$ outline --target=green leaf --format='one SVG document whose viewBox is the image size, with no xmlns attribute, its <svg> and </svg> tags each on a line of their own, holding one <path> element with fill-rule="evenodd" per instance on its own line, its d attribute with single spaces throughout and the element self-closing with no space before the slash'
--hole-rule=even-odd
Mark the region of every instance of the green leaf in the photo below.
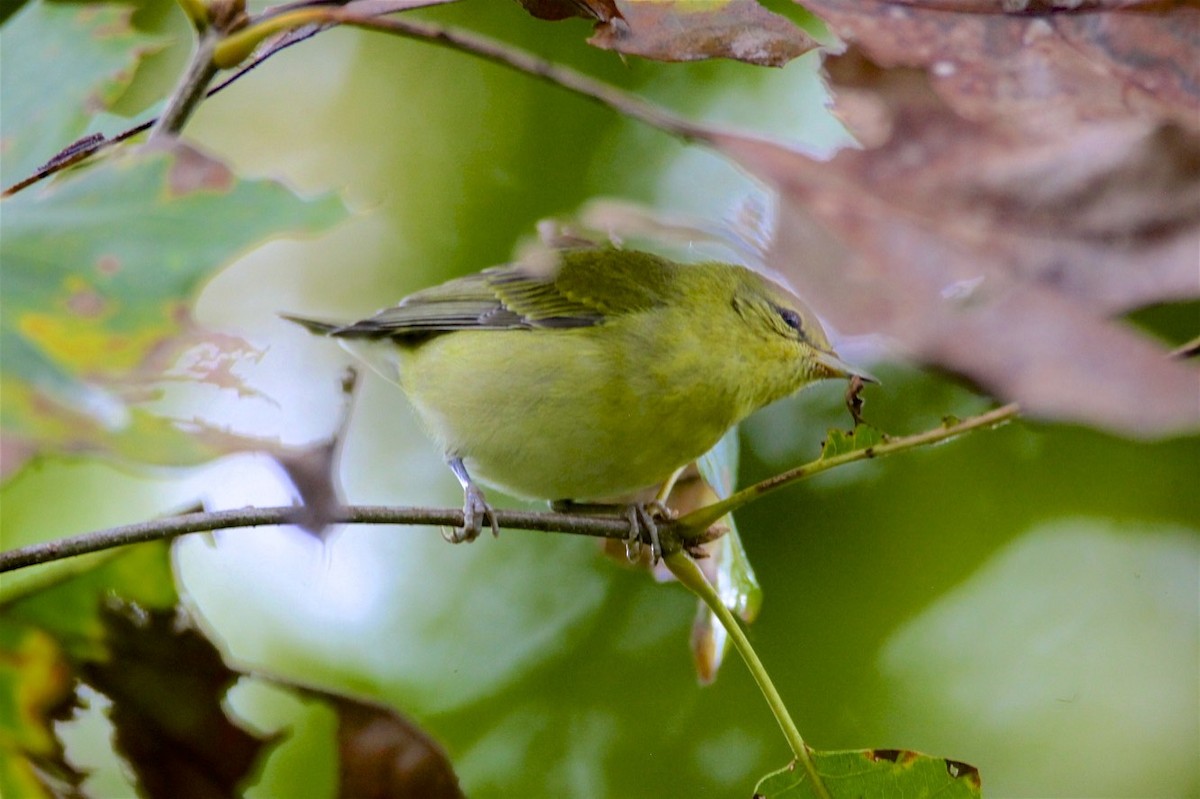
<svg viewBox="0 0 1200 799">
<path fill-rule="evenodd" d="M 158 40 L 135 31 L 130 24 L 133 8 L 114 4 L 81 5 L 72 3 L 31 2 L 8 20 L 0 31 L 0 71 L 4 76 L 4 113 L 0 119 L 0 182 L 6 187 L 27 176 L 82 134 L 89 118 L 106 107 L 122 93 L 131 80 L 140 57 L 159 46 Z"/>
<path fill-rule="evenodd" d="M 111 597 L 149 609 L 171 608 L 178 601 L 167 542 L 155 542 L 112 551 L 81 571 L 61 571 L 53 582 L 9 598 L 0 605 L 5 617 L 24 622 L 51 634 L 69 656 L 77 660 L 102 659 L 107 656 L 104 621 L 101 612 L 106 600 Z"/>
<path fill-rule="evenodd" d="M 238 253 L 282 232 L 313 232 L 329 226 L 345 213 L 339 201 L 331 195 L 305 202 L 279 183 L 267 180 L 240 181 L 223 165 L 181 144 L 174 149 L 111 159 L 73 178 L 42 189 L 25 191 L 4 202 L 0 221 L 5 289 L 0 298 L 0 375 L 6 388 L 0 402 L 0 424 L 6 449 L 6 471 L 38 452 L 98 452 L 156 464 L 194 464 L 248 445 L 244 441 L 157 417 L 135 403 L 156 397 L 164 371 L 171 368 L 189 341 L 213 343 L 226 355 L 236 358 L 238 342 L 204 335 L 189 321 L 188 306 L 206 279 Z"/>
<path fill-rule="evenodd" d="M 0 767 L 0 792 L 5 796 L 35 797 L 62 793 L 56 790 L 48 793 L 42 779 L 69 786 L 82 779 L 66 761 L 51 724 L 74 706 L 74 690 L 79 664 L 90 659 L 104 660 L 110 657 L 103 615 L 106 602 L 115 597 L 149 608 L 173 607 L 177 600 L 166 542 L 159 542 L 123 549 L 93 561 L 87 569 L 57 572 L 53 579 L 36 586 L 29 585 L 0 604 L 0 750 L 4 763 Z"/>
<path fill-rule="evenodd" d="M 885 442 L 890 438 L 884 433 L 871 425 L 859 424 L 849 431 L 833 428 L 828 429 L 826 439 L 822 442 L 820 460 L 824 460 L 834 457 L 869 448 Z"/>
<path fill-rule="evenodd" d="M 833 799 L 845 797 L 887 797 L 897 799 L 921 799 L 935 796 L 939 799 L 981 797 L 981 778 L 975 767 L 957 761 L 920 754 L 912 751 L 878 749 L 829 752 L 813 752 L 812 757 L 824 785 Z M 755 788 L 754 799 L 807 799 L 818 797 L 804 771 L 793 762 L 783 769 L 765 776 Z"/>
<path fill-rule="evenodd" d="M 425 799 L 463 799 L 457 776 L 444 750 L 429 734 L 410 719 L 392 708 L 375 702 L 350 698 L 336 694 L 290 686 L 301 695 L 316 698 L 335 711 L 337 718 L 337 736 L 339 789 L 338 796 L 347 797 L 371 796 L 418 797 Z"/>
</svg>

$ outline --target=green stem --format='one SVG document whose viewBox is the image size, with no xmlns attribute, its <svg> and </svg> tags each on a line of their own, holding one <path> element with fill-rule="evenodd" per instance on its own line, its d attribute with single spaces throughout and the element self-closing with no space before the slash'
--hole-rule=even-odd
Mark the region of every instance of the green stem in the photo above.
<svg viewBox="0 0 1200 799">
<path fill-rule="evenodd" d="M 776 475 L 732 494 L 724 500 L 702 507 L 678 519 L 675 531 L 683 543 L 691 545 L 711 540 L 706 534 L 710 526 L 726 515 L 756 499 L 805 478 L 852 462 L 873 459 L 944 441 L 975 429 L 991 427 L 1010 421 L 1018 416 L 1020 407 L 1015 403 L 1011 403 L 982 414 L 915 435 L 892 439 L 861 449 L 835 456 L 822 458 Z"/>
<path fill-rule="evenodd" d="M 830 799 L 830 795 L 821 780 L 808 748 L 762 663 L 733 614 L 723 603 L 713 587 L 705 578 L 693 559 L 684 551 L 678 550 L 665 556 L 664 561 L 674 576 L 687 588 L 699 597 L 720 620 L 759 687 L 797 760 L 811 781 L 815 793 L 823 799 Z"/>
<path fill-rule="evenodd" d="M 260 19 L 223 39 L 215 45 L 212 57 L 214 64 L 223 69 L 234 67 L 250 56 L 261 42 L 273 35 L 312 24 L 331 24 L 336 22 L 335 13 L 328 8 L 301 8 Z"/>
</svg>

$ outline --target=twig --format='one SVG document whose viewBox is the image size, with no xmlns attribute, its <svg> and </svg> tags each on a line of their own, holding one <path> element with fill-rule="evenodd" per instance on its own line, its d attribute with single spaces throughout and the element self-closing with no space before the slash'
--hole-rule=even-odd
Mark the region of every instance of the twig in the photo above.
<svg viewBox="0 0 1200 799">
<path fill-rule="evenodd" d="M 158 117 L 153 117 L 108 138 L 94 134 L 72 144 L 56 155 L 34 173 L 5 189 L 0 197 L 9 197 L 72 165 L 80 162 L 148 130 L 158 122 Z M 205 100 L 219 93 L 276 54 L 315 35 L 323 30 L 322 26 L 314 25 L 295 29 L 277 39 L 268 47 L 245 62 L 235 71 L 209 88 L 204 94 Z"/>
<path fill-rule="evenodd" d="M 854 462 L 878 458 L 926 445 L 942 442 L 974 430 L 1001 425 L 1019 416 L 1019 406 L 1013 402 L 988 412 L 907 437 L 895 438 L 861 449 L 830 457 L 824 457 L 774 476 L 739 491 L 720 501 L 700 508 L 676 521 L 680 529 L 676 532 L 684 544 L 690 546 L 713 540 L 717 535 L 709 532 L 710 527 L 719 519 L 746 504 L 781 488 L 824 471 Z"/>
<path fill-rule="evenodd" d="M 291 506 L 192 513 L 121 526 L 0 552 L 0 573 L 130 544 L 219 529 L 295 524 L 303 519 L 303 509 Z M 967 432 L 1004 423 L 1017 415 L 1017 405 L 1011 404 L 947 426 L 813 462 L 761 482 L 674 521 L 663 522 L 659 528 L 688 546 L 712 540 L 717 534 L 709 531 L 711 525 L 734 509 L 793 482 L 831 468 L 866 459 L 881 457 L 953 438 Z M 630 530 L 628 521 L 622 517 L 546 512 L 496 510 L 497 523 L 504 528 L 572 534 L 626 540 Z M 330 524 L 382 524 L 462 527 L 463 510 L 384 506 L 348 506 L 334 509 L 327 517 Z"/>
<path fill-rule="evenodd" d="M 688 141 L 712 141 L 713 130 L 623 90 L 491 38 L 427 22 L 379 18 L 314 4 L 303 3 L 281 13 L 276 10 L 214 45 L 209 55 L 210 61 L 230 66 L 240 62 L 241 55 L 267 32 L 263 26 L 269 26 L 271 32 L 288 31 L 266 50 L 254 56 L 232 75 L 203 94 L 207 98 L 222 90 L 280 51 L 335 25 L 344 25 L 393 34 L 450 48 L 505 66 L 569 90 L 658 129 Z M 10 196 L 65 168 L 152 127 L 166 129 L 169 124 L 158 118 L 142 123 L 116 136 L 78 150 L 69 163 L 60 163 L 57 157 L 33 175 L 4 190 L 2 197 Z M 193 85 L 196 81 L 184 81 L 176 92 L 176 116 L 185 121 L 198 99 L 193 99 L 190 106 L 182 105 L 184 85 Z M 192 66 L 200 63 L 199 50 Z"/>
<path fill-rule="evenodd" d="M 180 132 L 197 106 L 204 98 L 210 83 L 217 73 L 218 68 L 213 59 L 213 52 L 220 36 L 213 27 L 200 34 L 192 59 L 180 82 L 169 99 L 165 110 L 155 123 L 150 134 L 151 141 L 164 137 L 174 137 Z"/>
<path fill-rule="evenodd" d="M 340 24 L 429 42 L 488 60 L 569 90 L 609 107 L 617 112 L 688 141 L 707 141 L 713 139 L 711 130 L 628 92 L 495 39 L 466 31 L 423 21 L 394 18 L 383 18 L 373 14 L 356 13 L 349 7 L 304 6 L 262 19 L 220 42 L 213 55 L 217 64 L 228 66 L 238 63 L 264 38 L 280 31 L 313 24 Z"/>
<path fill-rule="evenodd" d="M 184 534 L 225 529 L 295 524 L 303 510 L 295 505 L 192 513 L 135 523 L 28 546 L 0 553 L 0 573 L 122 546 L 173 537 Z M 564 533 L 596 537 L 623 539 L 629 537 L 630 523 L 622 516 L 603 517 L 547 512 L 496 510 L 498 524 L 505 528 Z M 464 524 L 462 509 L 379 506 L 344 506 L 330 515 L 332 524 L 373 524 L 460 527 Z"/>
<path fill-rule="evenodd" d="M 332 21 L 355 27 L 389 33 L 454 49 L 513 69 L 566 89 L 610 108 L 621 114 L 688 141 L 710 141 L 713 137 L 712 129 L 647 101 L 636 95 L 497 40 L 466 31 L 417 20 L 363 17 L 332 9 L 327 17 Z"/>
</svg>

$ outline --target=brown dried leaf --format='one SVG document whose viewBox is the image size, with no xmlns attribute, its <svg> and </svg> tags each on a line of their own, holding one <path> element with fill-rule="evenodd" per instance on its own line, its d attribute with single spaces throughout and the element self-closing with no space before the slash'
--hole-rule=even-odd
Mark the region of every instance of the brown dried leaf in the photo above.
<svg viewBox="0 0 1200 799">
<path fill-rule="evenodd" d="M 176 612 L 129 607 L 103 612 L 110 658 L 88 662 L 83 669 L 85 680 L 113 701 L 109 715 L 115 728 L 114 745 L 132 767 L 144 797 L 180 799 L 210 799 L 241 796 L 240 789 L 273 741 L 248 732 L 229 718 L 222 705 L 225 693 L 241 675 L 226 666 L 219 652 L 204 635 L 182 622 Z"/>
<path fill-rule="evenodd" d="M 357 380 L 357 371 L 349 367 L 342 378 L 343 402 L 338 425 L 328 438 L 302 447 L 289 447 L 281 445 L 272 448 L 269 453 L 283 469 L 299 495 L 301 505 L 294 514 L 292 522 L 313 535 L 321 536 L 343 504 L 341 486 L 338 478 L 341 447 L 348 430 Z"/>
<path fill-rule="evenodd" d="M 572 17 L 580 17 L 597 20 L 603 23 L 615 18 L 619 19 L 621 15 L 614 0 L 517 0 L 535 18 L 551 21 L 556 21 Z"/>
<path fill-rule="evenodd" d="M 303 694 L 315 697 L 332 707 L 338 717 L 339 785 L 338 796 L 348 799 L 460 799 L 464 796 L 459 787 L 457 777 L 444 751 L 425 731 L 393 709 L 381 705 L 309 689 L 299 689 Z"/>
<path fill-rule="evenodd" d="M 839 102 L 851 107 L 872 149 L 844 151 L 829 163 L 817 163 L 778 144 L 717 133 L 713 142 L 749 170 L 775 184 L 781 192 L 780 237 L 768 258 L 844 334 L 882 333 L 911 358 L 964 375 L 1003 399 L 1019 401 L 1028 415 L 1085 423 L 1136 437 L 1160 437 L 1200 428 L 1200 380 L 1194 368 L 1168 360 L 1166 350 L 1109 317 L 1149 303 L 1200 297 L 1200 137 L 1171 124 L 1125 116 L 1037 132 L 959 115 L 931 88 L 928 76 L 916 70 L 880 69 L 853 51 L 830 67 L 836 81 L 851 88 L 839 92 Z"/>
<path fill-rule="evenodd" d="M 1028 4 L 875 0 L 806 0 L 805 7 L 824 20 L 838 36 L 861 47 L 871 60 L 885 67 L 914 66 L 929 69 L 934 88 L 954 110 L 968 119 L 987 120 L 1027 130 L 1051 132 L 1072 121 L 1122 118 L 1134 115 L 1170 119 L 1190 128 L 1200 128 L 1200 7 L 1190 3 L 1161 2 L 1118 5 L 1139 5 L 1138 10 L 1100 11 L 1110 3 Z M 1022 14 L 1003 13 L 1010 5 Z"/>
<path fill-rule="evenodd" d="M 1200 243 L 1200 136 L 1148 120 L 1124 119 L 1073 125 L 1042 135 L 962 118 L 933 92 L 925 75 L 915 70 L 879 68 L 853 53 L 830 62 L 829 71 L 838 88 L 839 104 L 851 105 L 861 119 L 863 107 L 870 107 L 870 126 L 850 126 L 870 142 L 871 149 L 843 151 L 832 163 L 833 172 L 876 198 L 904 197 L 892 205 L 969 248 L 983 251 L 1013 277 L 1052 287 L 1106 311 L 1121 312 L 1155 302 L 1185 299 L 1197 294 L 1197 254 Z M 968 280 L 978 276 L 969 264 L 955 279 Z"/>
<path fill-rule="evenodd" d="M 673 62 L 725 58 L 763 66 L 782 67 L 791 60 L 816 47 L 818 43 L 804 31 L 785 18 L 763 8 L 754 0 L 694 0 L 643 2 L 636 0 L 617 0 L 619 15 L 598 25 L 589 43 L 597 47 L 656 60 Z"/>
</svg>

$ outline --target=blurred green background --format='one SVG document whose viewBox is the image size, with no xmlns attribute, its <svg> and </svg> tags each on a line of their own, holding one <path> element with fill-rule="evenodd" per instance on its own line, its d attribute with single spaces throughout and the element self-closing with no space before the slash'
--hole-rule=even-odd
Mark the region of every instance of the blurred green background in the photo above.
<svg viewBox="0 0 1200 799">
<path fill-rule="evenodd" d="M 749 633 L 810 744 L 818 748 L 911 748 L 974 763 L 990 796 L 1200 796 L 1200 440 L 1135 444 L 1081 429 L 1022 423 L 916 453 L 845 468 L 777 494 L 739 513 L 739 526 L 765 592 L 765 608 Z M 696 604 L 684 591 L 601 557 L 593 541 L 518 531 L 452 548 L 433 530 L 362 527 L 343 530 L 325 547 L 291 530 L 236 531 L 180 541 L 176 564 L 198 616 L 241 666 L 387 701 L 412 716 L 445 745 L 469 795 L 585 797 L 747 796 L 758 776 L 788 762 L 787 746 L 742 665 L 730 658 L 715 686 L 697 687 L 686 643 Z M 525 76 L 419 43 L 339 29 L 292 48 L 201 108 L 187 136 L 249 175 L 283 176 L 304 192 L 339 191 L 355 214 L 320 240 L 269 242 L 218 276 L 199 299 L 199 319 L 267 348 L 240 373 L 275 402 L 184 387 L 167 399 L 173 409 L 299 443 L 329 433 L 337 413 L 341 351 L 275 319 L 279 309 L 345 319 L 364 315 L 418 288 L 504 260 L 541 217 L 570 213 L 591 197 L 612 196 L 719 219 L 755 186 L 718 159 Z M 629 60 L 585 47 L 586 22 L 535 22 L 514 3 L 475 2 L 426 15 L 501 37 L 698 117 L 787 136 L 821 153 L 847 140 L 826 110 L 812 55 L 776 71 L 726 63 L 667 65 Z M 239 456 L 200 470 L 138 473 L 95 462 L 54 461 L 24 472 L 7 491 L 1 527 L 6 547 L 149 517 L 203 498 L 216 507 L 278 503 L 286 497 L 265 462 Z M 342 459 L 346 497 L 357 503 L 456 505 L 461 493 L 397 390 L 368 374 Z M 249 796 L 321 797 L 333 791 L 332 716 L 249 680 L 233 690 L 230 704 L 260 729 L 290 731 Z M 823 385 L 757 414 L 743 429 L 742 484 L 815 457 L 826 427 L 845 424 L 840 385 Z M 867 390 L 867 419 L 894 435 L 988 408 L 989 402 L 943 378 L 879 362 L 883 388 Z M 148 59 L 122 109 L 133 114 L 166 92 L 186 57 L 186 24 L 171 3 L 156 2 L 138 10 L 139 25 L 176 36 L 175 44 Z M 72 757 L 97 769 L 88 786 L 99 796 L 126 796 L 130 790 L 108 756 L 106 721 L 95 712 L 66 728 Z M 1194 304 L 1142 315 L 1166 336 L 1194 335 L 1198 312 Z"/>
</svg>

